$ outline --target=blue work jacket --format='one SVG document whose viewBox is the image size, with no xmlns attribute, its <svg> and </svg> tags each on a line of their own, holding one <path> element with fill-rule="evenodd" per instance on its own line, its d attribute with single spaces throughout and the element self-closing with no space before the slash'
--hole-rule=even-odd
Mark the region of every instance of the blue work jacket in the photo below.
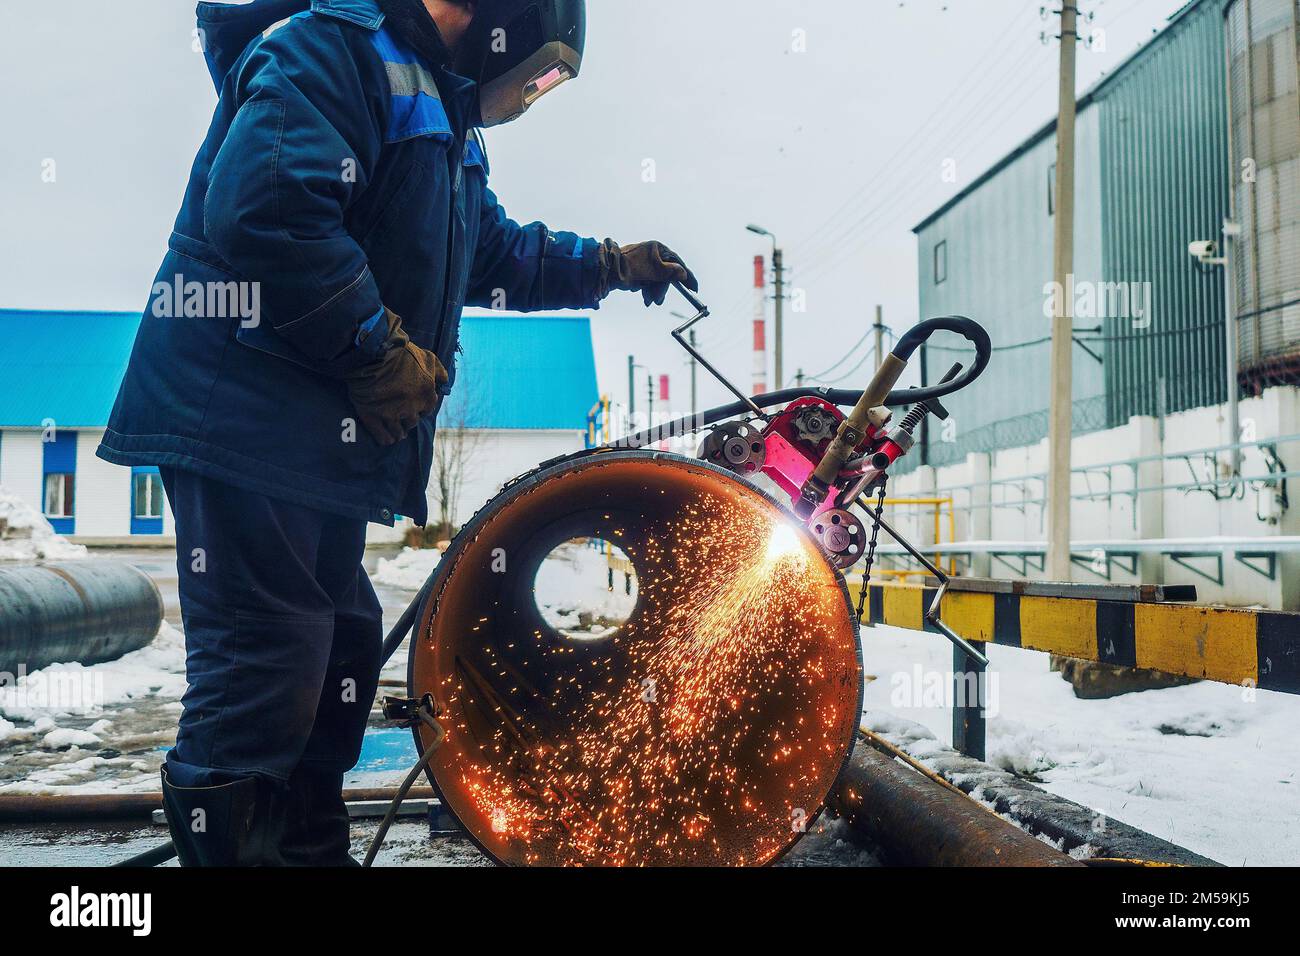
<svg viewBox="0 0 1300 956">
<path fill-rule="evenodd" d="M 460 314 L 465 305 L 522 311 L 599 307 L 599 245 L 595 240 L 509 219 L 488 184 L 488 162 L 478 130 L 476 84 L 423 57 L 387 28 L 375 0 L 254 0 L 252 4 L 201 3 L 197 34 L 219 93 L 215 116 L 198 156 L 98 455 L 120 465 L 169 465 L 339 515 L 390 524 L 399 513 L 423 524 L 436 421 L 429 415 L 399 444 L 382 448 L 358 425 L 343 376 L 374 357 L 361 330 L 379 320 L 385 307 L 399 315 L 413 342 L 439 356 L 455 384 Z"/>
</svg>

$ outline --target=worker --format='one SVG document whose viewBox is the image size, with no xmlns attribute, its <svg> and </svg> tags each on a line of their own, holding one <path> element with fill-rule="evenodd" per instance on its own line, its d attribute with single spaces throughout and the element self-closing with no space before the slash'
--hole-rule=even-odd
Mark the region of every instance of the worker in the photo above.
<svg viewBox="0 0 1300 956">
<path fill-rule="evenodd" d="M 186 865 L 351 865 L 349 823 L 341 792 L 344 773 L 356 764 L 378 683 L 382 637 L 380 604 L 362 565 L 368 521 L 391 526 L 400 515 L 424 525 L 437 411 L 456 382 L 459 319 L 464 305 L 513 310 L 595 309 L 612 290 L 641 291 L 646 305 L 662 304 L 672 282 L 698 287 L 682 260 L 657 241 L 626 246 L 511 220 L 488 184 L 489 162 L 480 130 L 518 118 L 539 98 L 578 74 L 585 41 L 585 0 L 254 0 L 250 3 L 200 3 L 197 37 L 220 97 L 201 147 L 98 455 L 119 465 L 159 468 L 175 520 L 188 681 L 176 741 L 161 770 L 165 809 L 180 861 Z"/>
</svg>

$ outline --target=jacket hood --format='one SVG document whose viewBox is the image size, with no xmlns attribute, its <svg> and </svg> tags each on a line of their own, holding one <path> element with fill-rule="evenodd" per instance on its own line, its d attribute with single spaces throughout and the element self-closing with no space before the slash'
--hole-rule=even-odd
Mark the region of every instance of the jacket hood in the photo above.
<svg viewBox="0 0 1300 956">
<path fill-rule="evenodd" d="M 254 0 L 250 3 L 200 2 L 197 8 L 198 35 L 214 85 L 220 90 L 226 76 L 252 40 L 283 20 L 309 10 L 340 19 L 374 30 L 383 23 L 384 15 L 376 0 Z"/>
</svg>

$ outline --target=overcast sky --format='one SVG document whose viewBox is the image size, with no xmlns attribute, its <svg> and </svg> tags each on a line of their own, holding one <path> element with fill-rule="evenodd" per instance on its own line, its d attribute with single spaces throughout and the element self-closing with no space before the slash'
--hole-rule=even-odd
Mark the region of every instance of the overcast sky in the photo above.
<svg viewBox="0 0 1300 956">
<path fill-rule="evenodd" d="M 653 238 L 667 242 L 691 264 L 716 315 L 700 331 L 701 345 L 737 381 L 749 381 L 752 259 L 769 245 L 743 228 L 754 221 L 776 233 L 786 251 L 790 282 L 807 303 L 786 322 L 786 373 L 817 373 L 834 364 L 869 324 L 876 302 L 884 305 L 887 325 L 900 332 L 917 319 L 916 250 L 912 226 L 1054 115 L 1057 43 L 1041 44 L 1040 31 L 1056 32 L 1057 19 L 1040 20 L 1038 0 L 589 0 L 588 47 L 581 77 L 542 102 L 521 121 L 487 134 L 493 186 L 513 216 L 624 243 Z M 0 17 L 0 307 L 136 310 L 143 307 L 216 97 L 200 55 L 192 50 L 193 4 L 184 0 L 72 0 L 35 4 L 3 0 Z M 626 355 L 673 378 L 675 408 L 689 406 L 686 364 L 667 335 L 674 321 L 666 310 L 646 311 L 635 296 L 612 299 L 593 321 L 602 391 L 626 401 Z M 1089 86 L 1152 35 L 1183 0 L 1084 0 L 1106 42 L 1080 54 L 1079 88 Z M 43 182 L 46 160 L 55 160 L 56 181 Z M 956 183 L 941 176 L 947 159 L 955 163 Z M 722 397 L 702 382 L 702 402 Z"/>
</svg>

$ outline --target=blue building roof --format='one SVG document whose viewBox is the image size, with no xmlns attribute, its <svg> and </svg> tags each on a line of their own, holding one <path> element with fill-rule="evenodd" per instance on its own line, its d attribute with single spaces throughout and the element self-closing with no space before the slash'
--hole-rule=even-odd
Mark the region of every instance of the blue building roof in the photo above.
<svg viewBox="0 0 1300 956">
<path fill-rule="evenodd" d="M 463 348 L 455 393 L 440 417 L 442 423 L 483 429 L 585 429 L 588 412 L 599 399 L 589 318 L 582 316 L 464 316 L 460 337 Z M 64 428 L 101 428 L 106 425 L 141 317 L 136 313 L 50 311 L 0 309 L 0 400 L 0 427 L 39 427 L 48 418 Z"/>
</svg>

